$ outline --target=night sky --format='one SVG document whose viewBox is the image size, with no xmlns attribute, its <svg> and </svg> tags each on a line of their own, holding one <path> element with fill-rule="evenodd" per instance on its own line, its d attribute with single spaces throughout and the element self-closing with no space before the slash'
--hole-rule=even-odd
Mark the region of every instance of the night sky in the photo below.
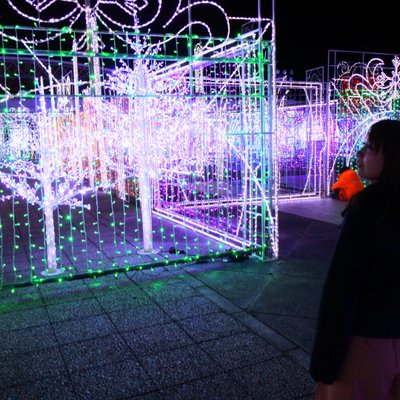
<svg viewBox="0 0 400 400">
<path fill-rule="evenodd" d="M 372 3 L 363 0 L 332 1 L 310 0 L 298 1 L 294 0 L 275 0 L 276 44 L 278 69 L 294 70 L 296 79 L 305 79 L 305 70 L 327 65 L 328 50 L 360 51 L 378 53 L 400 54 L 400 18 L 396 8 L 396 2 L 392 0 L 382 0 Z M 241 14 L 245 16 L 257 16 L 257 0 L 240 1 L 236 0 L 219 0 L 228 10 L 232 9 L 233 14 Z M 262 17 L 272 17 L 272 0 L 261 0 Z"/>
<path fill-rule="evenodd" d="M 394 9 L 396 2 L 389 0 L 382 0 L 373 3 L 373 8 L 368 2 L 351 0 L 343 1 L 338 0 L 326 2 L 322 1 L 284 1 L 276 0 L 275 15 L 277 31 L 277 68 L 294 68 L 299 75 L 304 77 L 304 71 L 307 69 L 327 65 L 327 50 L 336 50 L 357 51 L 381 53 L 400 54 L 400 28 L 398 12 Z"/>
<path fill-rule="evenodd" d="M 328 50 L 360 51 L 381 53 L 400 54 L 400 25 L 396 3 L 392 0 L 381 0 L 370 5 L 368 1 L 350 0 L 345 1 L 337 0 L 328 2 L 312 0 L 297 1 L 293 0 L 275 0 L 277 66 L 279 70 L 293 70 L 295 79 L 300 80 L 305 79 L 305 70 L 326 65 Z M 230 16 L 256 17 L 258 12 L 258 0 L 213 0 L 223 7 Z M 15 17 L 15 13 L 8 7 L 7 0 L 0 0 L 0 23 L 4 25 L 11 25 L 14 20 L 23 25 L 30 25 L 32 22 Z M 217 12 L 211 12 L 207 10 L 198 14 L 207 20 L 214 27 L 216 35 L 224 32 Z M 272 18 L 272 0 L 261 0 L 261 16 L 268 18 Z M 164 0 L 163 17 L 171 15 L 171 10 L 177 6 L 179 0 Z M 152 26 L 151 32 L 157 32 L 162 31 L 156 26 Z M 17 3 L 23 3 L 27 0 L 13 0 Z M 151 0 L 149 4 L 158 4 Z M 85 0 L 77 0 L 83 4 Z"/>
</svg>

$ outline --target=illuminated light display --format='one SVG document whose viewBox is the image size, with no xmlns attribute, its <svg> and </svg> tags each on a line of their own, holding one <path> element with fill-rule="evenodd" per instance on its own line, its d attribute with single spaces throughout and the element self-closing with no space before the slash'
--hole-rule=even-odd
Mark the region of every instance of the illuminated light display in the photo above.
<svg viewBox="0 0 400 400">
<path fill-rule="evenodd" d="M 287 199 L 320 196 L 324 189 L 324 155 L 326 150 L 327 138 L 325 127 L 325 100 L 323 96 L 323 83 L 280 81 L 277 85 L 277 131 L 278 131 L 276 148 L 279 172 L 278 195 L 280 199 Z"/>
<path fill-rule="evenodd" d="M 87 276 L 161 266 L 215 259 L 224 253 L 253 252 L 263 260 L 278 257 L 278 199 L 313 197 L 328 192 L 342 162 L 350 164 L 370 124 L 383 117 L 399 118 L 399 57 L 387 59 L 362 57 L 361 63 L 338 62 L 326 90 L 332 95 L 327 104 L 322 83 L 275 81 L 273 21 L 261 18 L 229 17 L 217 1 L 194 1 L 185 6 L 178 0 L 176 10 L 164 14 L 165 2 L 53 0 L 31 1 L 7 0 L 14 10 L 35 23 L 36 27 L 0 27 L 0 47 L 0 182 L 1 211 L 0 216 L 0 287 Z M 202 6 L 220 17 L 220 26 L 226 27 L 223 37 L 214 37 L 210 26 L 196 16 Z M 231 23 L 250 23 L 257 26 L 231 39 Z M 178 27 L 175 34 L 150 34 L 150 27 L 157 20 L 165 28 Z"/>
<path fill-rule="evenodd" d="M 231 33 L 230 24 L 230 19 L 239 19 L 227 15 L 224 9 L 216 1 L 203 0 L 190 2 L 185 7 L 179 0 L 174 11 L 166 11 L 166 1 L 159 0 L 138 2 L 136 1 L 100 0 L 93 1 L 89 0 L 46 0 L 38 1 L 24 0 L 20 1 L 6 0 L 17 13 L 39 25 L 50 26 L 67 26 L 71 28 L 82 25 L 83 19 L 85 28 L 77 41 L 78 49 L 82 49 L 89 41 L 95 43 L 95 38 L 91 37 L 94 32 L 100 29 L 110 32 L 121 31 L 136 31 L 151 27 L 153 23 L 160 20 L 164 14 L 173 14 L 161 21 L 163 29 L 167 29 L 178 20 L 182 26 L 172 34 L 168 35 L 170 40 L 184 32 L 191 32 L 195 27 L 202 31 L 202 36 L 210 38 L 202 47 L 208 47 L 214 35 L 212 27 L 205 21 L 196 18 L 197 10 L 207 8 L 209 12 L 220 16 L 218 25 L 225 25 L 226 34 L 225 39 L 229 38 Z M 61 33 L 56 30 L 50 32 L 48 37 L 41 39 L 36 38 L 32 42 L 37 43 L 41 40 L 52 40 L 53 36 L 57 36 Z M 250 20 L 256 21 L 260 19 L 240 18 L 244 23 Z"/>
<path fill-rule="evenodd" d="M 7 132 L 9 140 L 3 142 L 1 150 L 2 158 L 1 163 L 0 179 L 5 186 L 12 191 L 13 195 L 25 199 L 31 204 L 36 204 L 43 210 L 46 242 L 47 266 L 43 274 L 51 276 L 62 272 L 57 268 L 55 234 L 53 214 L 55 209 L 62 205 L 75 206 L 83 206 L 82 200 L 76 199 L 90 189 L 82 187 L 84 171 L 74 171 L 69 165 L 68 155 L 72 153 L 71 149 L 75 144 L 72 137 L 64 135 L 56 127 L 55 115 L 51 115 L 46 108 L 43 94 L 40 99 L 40 105 L 37 113 L 36 126 L 33 127 L 34 120 L 31 126 L 11 126 L 11 130 Z M 7 200 L 11 195 L 6 195 L 0 200 Z M 42 83 L 39 91 L 43 93 L 44 89 Z"/>
<path fill-rule="evenodd" d="M 369 126 L 376 121 L 385 118 L 399 119 L 398 99 L 400 98 L 400 60 L 398 56 L 388 55 L 384 58 L 380 57 L 370 57 L 369 61 L 365 62 L 366 58 L 364 54 L 361 62 L 351 62 L 341 61 L 342 54 L 335 52 L 337 61 L 331 83 L 334 100 L 334 107 L 330 107 L 328 115 L 334 117 L 335 125 L 330 127 L 327 154 L 329 154 L 328 161 L 328 174 L 327 181 L 331 185 L 336 179 L 340 165 L 344 163 L 356 169 L 355 160 L 356 151 L 363 145 Z"/>
<path fill-rule="evenodd" d="M 122 22 L 108 18 L 102 7 L 107 3 L 98 0 L 93 8 L 82 8 L 79 2 L 65 2 L 65 15 L 46 17 L 57 1 L 27 2 L 26 7 L 39 7 L 29 14 L 21 9 L 22 14 L 51 28 L 3 27 L 0 36 L 4 51 L 0 52 L 2 73 L 5 79 L 1 87 L 0 103 L 5 111 L 1 116 L 2 140 L 0 177 L 3 187 L 0 241 L 14 244 L 1 253 L 1 285 L 43 282 L 61 272 L 65 278 L 168 265 L 217 257 L 227 252 L 251 252 L 263 259 L 276 257 L 278 250 L 276 190 L 273 182 L 276 175 L 274 120 L 272 85 L 265 85 L 266 76 L 272 76 L 272 45 L 263 38 L 273 28 L 270 20 L 260 20 L 262 27 L 234 38 L 188 35 L 182 31 L 207 26 L 194 18 L 176 34 L 159 35 L 139 32 L 150 21 L 139 23 L 140 11 L 135 2 L 125 4 L 134 18 L 130 33 Z M 197 7 L 211 7 L 218 10 L 228 27 L 231 20 L 215 2 L 199 1 L 192 4 L 190 10 L 180 5 L 165 26 L 185 14 L 195 15 Z M 85 30 L 81 31 L 73 29 L 80 17 L 84 17 Z M 101 31 L 96 23 L 108 28 L 115 24 L 122 31 Z M 16 56 L 16 74 L 6 76 Z M 59 29 L 51 26 L 61 22 L 70 26 Z M 23 267 L 26 254 L 29 261 L 29 270 Z M 153 19 L 157 18 L 162 5 L 160 1 Z M 120 2 L 107 2 L 118 7 Z"/>
<path fill-rule="evenodd" d="M 399 87 L 399 57 L 387 53 L 384 59 L 370 54 L 359 53 L 360 62 L 355 62 L 357 53 L 351 55 L 352 62 L 344 61 L 349 58 L 349 52 L 332 51 L 330 59 L 335 61 L 330 67 L 332 80 L 323 84 L 314 82 L 295 82 L 280 80 L 276 83 L 277 115 L 277 134 L 276 157 L 278 165 L 278 199 L 304 198 L 323 194 L 328 195 L 333 182 L 337 179 L 340 168 L 345 164 L 356 169 L 355 160 L 356 151 L 362 146 L 369 127 L 375 121 L 384 118 L 399 119 L 399 100 L 400 96 Z M 328 103 L 325 96 L 324 91 L 329 94 Z"/>
</svg>

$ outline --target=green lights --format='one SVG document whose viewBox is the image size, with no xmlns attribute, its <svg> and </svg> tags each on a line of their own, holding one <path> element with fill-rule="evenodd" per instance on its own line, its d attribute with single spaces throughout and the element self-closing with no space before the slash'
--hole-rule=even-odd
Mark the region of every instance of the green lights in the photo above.
<svg viewBox="0 0 400 400">
<path fill-rule="evenodd" d="M 400 110 L 400 97 L 397 97 L 393 99 L 392 103 L 393 111 L 395 112 L 399 112 Z"/>
<path fill-rule="evenodd" d="M 23 30 L 12 33 L 22 39 L 27 36 L 38 40 L 29 49 L 4 40 L 1 54 L 24 55 L 22 66 L 30 72 L 29 80 L 13 74 L 4 77 L 3 85 L 17 93 L 21 101 L 31 98 L 41 111 L 30 115 L 36 120 L 25 125 L 7 107 L 1 117 L 10 126 L 14 120 L 21 130 L 11 129 L 6 135 L 26 134 L 31 126 L 39 127 L 40 133 L 51 132 L 51 137 L 58 140 L 57 146 L 65 146 L 64 157 L 60 157 L 60 166 L 72 161 L 84 172 L 86 178 L 93 173 L 96 184 L 89 193 L 76 195 L 92 208 L 66 207 L 61 202 L 50 207 L 54 215 L 54 259 L 64 275 L 58 278 L 41 275 L 49 265 L 47 252 L 51 245 L 46 224 L 48 219 L 44 205 L 26 205 L 26 198 L 18 205 L 24 209 L 24 219 L 19 215 L 17 198 L 6 201 L 15 208 L 6 208 L 0 228 L 1 239 L 12 245 L 1 250 L 6 253 L 0 261 L 8 274 L 15 267 L 14 283 L 30 279 L 37 284 L 54 280 L 65 282 L 69 273 L 74 277 L 114 274 L 116 278 L 123 272 L 182 264 L 201 259 L 208 260 L 220 257 L 225 245 L 218 241 L 234 240 L 244 242 L 254 234 L 249 227 L 252 200 L 258 195 L 252 186 L 235 188 L 232 183 L 232 158 L 244 156 L 251 168 L 257 159 L 250 149 L 232 150 L 245 135 L 255 141 L 246 118 L 257 119 L 246 109 L 254 111 L 258 105 L 254 87 L 257 83 L 258 63 L 265 61 L 254 57 L 255 51 L 245 54 L 242 41 L 231 40 L 230 45 L 236 57 L 232 58 L 220 50 L 224 40 L 185 35 L 141 35 L 126 31 L 128 42 L 121 42 L 122 36 L 107 32 L 97 32 L 94 25 L 87 32 L 92 46 L 88 53 L 84 36 L 68 27 L 57 30 L 31 29 L 30 34 Z M 130 159 L 129 164 L 113 167 L 120 149 L 122 161 L 132 156 L 141 143 L 137 140 L 141 101 L 151 105 L 145 109 L 147 135 L 157 135 L 148 143 L 146 155 L 152 181 L 150 217 L 154 226 L 148 231 L 157 253 L 142 254 L 144 235 L 141 197 L 144 185 L 138 180 L 137 159 Z M 108 73 L 121 63 L 133 66 L 140 60 L 155 67 L 150 76 L 167 76 L 166 81 L 150 82 L 145 95 L 138 95 L 138 90 L 123 95 L 114 93 L 105 86 Z M 196 58 L 197 82 L 189 82 L 192 45 L 207 45 L 207 54 Z M 125 185 L 126 175 L 131 182 L 132 192 L 128 200 L 118 196 L 115 188 Z M 25 251 L 29 253 L 26 257 L 32 276 L 23 276 L 18 263 Z M 92 160 L 86 152 L 84 158 L 67 145 L 71 143 L 84 150 L 93 149 Z M 133 50 L 131 43 L 152 43 L 152 51 Z M 100 147 L 114 134 L 117 145 L 124 143 L 124 147 Z M 99 93 L 92 97 L 84 91 L 95 82 L 99 85 Z M 218 165 L 218 174 L 204 174 L 205 165 Z M 72 42 L 82 37 L 82 47 L 71 51 Z M 51 80 L 38 60 L 50 71 L 60 70 Z M 244 191 L 249 205 L 245 211 L 240 206 Z M 29 154 L 39 166 L 42 155 L 37 152 Z M 176 191 L 176 199 L 166 197 L 167 190 Z M 9 71 L 7 57 L 2 57 L 4 71 Z M 44 186 L 40 183 L 36 195 L 43 196 Z M 183 253 L 167 251 L 172 244 Z M 161 46 L 153 46 L 159 39 L 168 41 Z M 100 158 L 108 152 L 113 155 L 113 159 Z M 103 187 L 102 174 L 106 177 L 108 186 Z M 62 180 L 54 180 L 54 186 L 62 185 Z M 101 45 L 98 50 L 93 44 L 97 39 Z M 241 47 L 240 53 L 234 50 L 236 43 Z M 40 69 L 44 83 L 36 75 Z M 68 166 L 67 173 L 71 173 L 75 166 Z M 245 67 L 247 78 L 241 81 Z M 97 112 L 100 102 L 105 108 Z M 113 179 L 119 172 L 121 180 Z M 70 88 L 64 84 L 70 78 Z M 229 128 L 232 135 L 223 134 Z M 172 144 L 171 131 L 176 136 Z M 45 96 L 36 96 L 42 90 Z M 76 131 L 76 137 L 67 136 Z M 226 137 L 233 141 L 227 145 Z M 101 134 L 103 142 L 96 138 Z M 245 132 L 241 137 L 237 132 Z"/>
</svg>

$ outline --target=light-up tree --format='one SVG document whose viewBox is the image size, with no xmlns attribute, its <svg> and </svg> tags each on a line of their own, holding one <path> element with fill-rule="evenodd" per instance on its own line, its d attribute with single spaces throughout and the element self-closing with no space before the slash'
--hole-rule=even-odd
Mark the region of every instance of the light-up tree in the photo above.
<svg viewBox="0 0 400 400">
<path fill-rule="evenodd" d="M 154 252 L 152 234 L 152 216 L 153 200 L 152 186 L 157 186 L 165 171 L 180 171 L 188 175 L 195 173 L 202 174 L 206 165 L 211 162 L 215 164 L 219 174 L 222 173 L 222 159 L 227 144 L 225 135 L 226 131 L 226 116 L 224 112 L 225 104 L 209 103 L 203 98 L 187 98 L 190 87 L 185 73 L 175 74 L 162 78 L 157 73 L 160 69 L 160 64 L 138 59 L 132 68 L 125 64 L 111 75 L 105 87 L 112 92 L 125 97 L 123 101 L 119 102 L 116 110 L 120 118 L 120 123 L 114 137 L 114 143 L 108 146 L 111 151 L 123 145 L 125 157 L 115 155 L 109 158 L 124 163 L 124 167 L 118 166 L 117 171 L 129 171 L 138 181 L 143 233 L 143 253 Z"/>
<path fill-rule="evenodd" d="M 0 162 L 0 180 L 11 190 L 13 197 L 20 197 L 41 208 L 44 214 L 47 261 L 46 270 L 41 273 L 48 276 L 60 274 L 62 270 L 57 267 L 57 262 L 54 217 L 54 210 L 61 205 L 88 207 L 82 203 L 82 195 L 91 189 L 83 186 L 85 171 L 79 168 L 73 163 L 75 142 L 73 136 L 73 130 L 59 128 L 57 121 L 61 116 L 57 109 L 48 108 L 45 101 L 43 84 L 40 84 L 40 109 L 37 114 L 36 129 L 17 131 L 11 131 L 8 137 L 2 144 L 2 158 Z M 20 150 L 16 150 L 19 146 Z"/>
<path fill-rule="evenodd" d="M 232 222 L 235 217 L 230 210 L 256 210 L 246 199 L 265 202 L 267 198 L 255 199 L 258 193 L 263 196 L 265 183 L 265 159 L 273 155 L 264 153 L 264 133 L 274 129 L 265 129 L 265 91 L 256 89 L 264 87 L 265 66 L 263 35 L 270 20 L 261 29 L 261 20 L 257 31 L 248 32 L 241 38 L 229 39 L 231 20 L 241 24 L 242 18 L 230 18 L 216 2 L 207 0 L 177 1 L 175 10 L 164 10 L 165 1 L 75 0 L 7 0 L 10 5 L 23 16 L 40 25 L 39 33 L 34 29 L 28 34 L 11 33 L 20 51 L 33 59 L 35 76 L 47 76 L 49 103 L 40 107 L 38 136 L 55 135 L 64 141 L 64 134 L 74 146 L 62 149 L 62 163 L 71 178 L 76 177 L 76 189 L 84 178 L 92 186 L 114 188 L 120 197 L 127 195 L 126 178 L 135 178 L 137 183 L 144 254 L 153 252 L 152 212 L 162 209 L 175 213 L 176 220 L 184 226 L 191 218 L 201 233 L 217 239 L 227 240 L 222 220 L 226 214 Z M 245 165 L 244 183 L 253 182 L 256 187 L 243 190 L 243 196 L 237 190 L 229 190 L 229 167 L 232 150 Z M 61 125 L 53 114 L 57 112 L 59 82 L 67 76 L 72 80 L 67 98 L 73 97 L 68 117 L 61 117 Z M 218 29 L 226 26 L 226 37 L 214 38 L 210 28 L 197 12 L 202 9 L 220 16 Z M 246 226 L 250 213 L 243 211 L 243 230 L 238 226 L 234 247 L 244 248 L 241 232 L 252 239 L 257 237 L 257 225 Z M 156 20 L 165 28 L 172 28 L 176 33 L 156 35 L 143 33 Z M 178 190 L 186 204 L 180 204 L 163 193 L 164 186 L 166 192 L 172 187 Z M 50 205 L 55 206 L 50 191 L 53 185 L 39 183 L 40 189 Z M 106 80 L 107 72 L 121 60 L 126 64 Z M 238 129 L 232 133 L 229 124 L 232 114 L 238 117 Z M 233 137 L 242 139 L 240 148 L 232 145 Z M 218 222 L 213 227 L 209 222 L 218 212 Z M 52 162 L 43 161 L 42 165 L 52 170 Z M 188 207 L 198 207 L 194 213 L 188 212 Z M 215 211 L 215 206 L 225 207 L 224 211 Z M 26 94 L 19 85 L 21 99 Z M 212 177 L 207 173 L 210 165 L 213 170 Z M 264 243 L 266 237 L 263 232 L 261 239 Z M 62 24 L 65 28 L 53 29 Z M 255 149 L 260 142 L 262 149 Z"/>
<path fill-rule="evenodd" d="M 191 34 L 195 25 L 211 38 L 212 34 L 210 25 L 196 18 L 196 10 L 205 6 L 220 14 L 226 25 L 226 38 L 231 33 L 228 17 L 223 8 L 214 1 L 198 1 L 184 5 L 179 1 L 175 10 L 169 13 L 161 12 L 165 2 L 158 0 L 152 3 L 139 1 L 99 0 L 93 2 L 89 0 L 45 0 L 36 2 L 29 0 L 22 1 L 7 0 L 13 9 L 23 16 L 44 26 L 48 25 L 67 24 L 72 27 L 83 23 L 85 30 L 80 39 L 74 41 L 74 52 L 85 48 L 88 58 L 90 95 L 98 97 L 101 93 L 100 69 L 96 55 L 102 45 L 97 34 L 98 30 L 97 23 L 108 30 L 120 29 L 137 31 L 149 26 L 161 17 L 167 15 L 163 22 L 164 29 L 177 22 L 180 27 L 175 35 L 187 30 Z M 130 122 L 127 127 L 128 138 L 136 146 L 128 145 L 128 169 L 137 164 L 137 173 L 140 189 L 140 198 L 145 252 L 152 252 L 151 227 L 151 193 L 150 174 L 154 174 L 156 167 L 149 165 L 149 152 L 152 148 L 154 140 L 152 118 L 158 120 L 165 117 L 158 112 L 156 116 L 149 111 L 158 106 L 159 100 L 148 98 L 157 95 L 165 96 L 171 94 L 177 84 L 171 80 L 168 88 L 154 89 L 154 80 L 150 83 L 146 62 L 136 62 L 133 75 L 135 82 L 131 89 L 121 91 L 130 97 L 128 111 Z M 94 144 L 98 150 L 98 161 L 101 185 L 105 185 L 106 164 L 109 168 L 117 155 L 108 156 L 111 150 L 103 145 L 109 139 L 102 137 L 105 130 L 101 125 L 104 120 L 100 117 L 96 119 L 96 132 L 83 128 L 76 110 L 76 130 L 81 131 L 84 136 L 86 132 L 96 133 L 88 141 L 90 146 Z M 149 52 L 155 51 L 154 44 L 149 46 L 136 43 L 130 43 L 135 53 L 145 59 Z M 97 99 L 91 99 L 88 107 L 96 109 L 95 113 L 107 107 Z M 94 173 L 90 172 L 95 162 L 88 154 L 89 181 L 94 184 Z M 175 115 L 180 107 L 168 105 Z M 123 41 L 127 38 L 119 33 L 118 38 Z M 159 109 L 165 111 L 168 100 Z M 119 179 L 124 175 L 119 166 Z M 185 95 L 176 91 L 174 95 Z M 116 137 L 109 131 L 108 136 Z M 183 129 L 174 132 L 178 135 Z M 75 95 L 77 95 L 77 88 L 75 83 Z M 161 81 L 161 85 L 165 86 L 165 82 Z M 160 158 L 158 152 L 155 157 Z M 25 46 L 30 43 L 25 41 Z M 169 38 L 164 44 L 173 38 Z M 208 42 L 203 46 L 207 47 Z"/>
</svg>

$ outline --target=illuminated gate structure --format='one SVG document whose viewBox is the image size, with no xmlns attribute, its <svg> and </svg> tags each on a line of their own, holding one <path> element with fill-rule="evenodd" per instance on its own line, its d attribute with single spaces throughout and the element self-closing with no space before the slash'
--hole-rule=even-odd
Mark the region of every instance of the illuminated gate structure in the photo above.
<svg viewBox="0 0 400 400">
<path fill-rule="evenodd" d="M 278 196 L 281 199 L 299 198 L 320 196 L 324 191 L 324 177 L 325 155 L 327 140 L 325 125 L 325 108 L 324 87 L 322 83 L 283 81 L 277 83 L 277 153 L 279 173 Z"/>
<path fill-rule="evenodd" d="M 356 153 L 364 143 L 369 126 L 376 121 L 384 118 L 399 119 L 400 91 L 400 58 L 392 54 L 337 51 L 331 50 L 329 54 L 328 78 L 327 83 L 334 104 L 326 107 L 327 120 L 334 121 L 333 125 L 329 124 L 327 150 L 326 155 L 328 168 L 327 173 L 327 192 L 336 179 L 340 168 L 344 163 L 356 169 L 355 160 Z"/>
<path fill-rule="evenodd" d="M 356 153 L 363 143 L 369 127 L 372 123 L 383 118 L 399 119 L 400 91 L 400 60 L 396 55 L 330 50 L 329 55 L 328 76 L 325 82 L 304 82 L 276 81 L 277 146 L 278 180 L 277 189 L 279 199 L 301 199 L 318 196 L 327 196 L 333 183 L 337 178 L 341 167 L 345 164 L 355 169 Z"/>
<path fill-rule="evenodd" d="M 275 186 L 276 174 L 274 122 L 273 41 L 263 39 L 272 28 L 270 19 L 259 21 L 258 27 L 233 39 L 202 37 L 191 35 L 159 35 L 134 32 L 100 32 L 89 19 L 87 30 L 11 27 L 1 27 L 0 92 L 0 146 L 1 213 L 0 218 L 0 287 L 22 285 L 47 281 L 187 262 L 253 253 L 262 259 L 274 258 L 278 254 Z"/>
<path fill-rule="evenodd" d="M 396 55 L 330 50 L 329 55 L 328 77 L 326 82 L 305 82 L 277 81 L 276 87 L 277 111 L 277 156 L 279 181 L 277 188 L 279 199 L 303 198 L 328 195 L 333 182 L 336 181 L 340 168 L 345 164 L 355 169 L 356 153 L 363 143 L 369 127 L 372 123 L 383 118 L 399 119 L 400 91 L 400 60 Z"/>
</svg>

